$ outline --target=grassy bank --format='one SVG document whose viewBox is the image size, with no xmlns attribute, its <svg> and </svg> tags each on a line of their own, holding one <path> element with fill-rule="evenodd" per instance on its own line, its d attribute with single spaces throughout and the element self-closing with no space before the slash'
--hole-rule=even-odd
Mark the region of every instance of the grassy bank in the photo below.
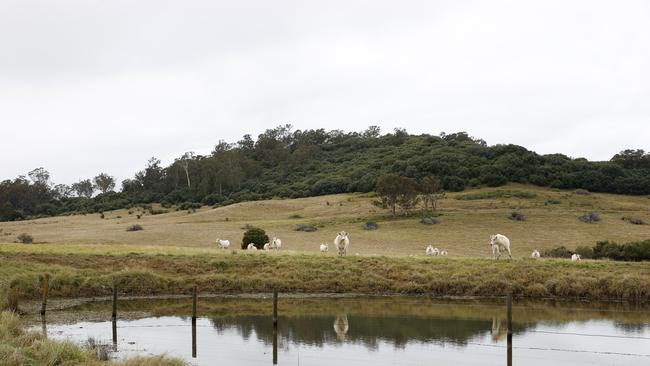
<svg viewBox="0 0 650 366">
<path fill-rule="evenodd" d="M 139 357 L 117 362 L 99 361 L 96 350 L 89 347 L 81 347 L 70 342 L 49 340 L 40 333 L 25 331 L 18 316 L 10 312 L 1 312 L 0 317 L 0 365 L 4 366 L 39 365 L 78 365 L 97 366 L 101 365 L 126 366 L 177 366 L 184 365 L 183 361 L 161 357 Z"/>
<path fill-rule="evenodd" d="M 131 247 L 121 252 L 101 253 L 95 249 L 85 252 L 74 246 L 67 251 L 65 246 L 61 246 L 55 251 L 26 251 L 4 247 L 0 252 L 0 286 L 4 288 L 5 298 L 36 299 L 40 298 L 40 280 L 45 273 L 51 274 L 50 291 L 51 297 L 109 296 L 113 282 L 126 295 L 187 294 L 194 283 L 204 293 L 244 293 L 269 292 L 276 288 L 283 292 L 306 293 L 426 294 L 438 296 L 502 296 L 510 291 L 519 296 L 530 297 L 583 298 L 592 300 L 613 299 L 637 301 L 650 301 L 650 262 L 632 263 L 602 261 L 534 260 L 523 259 L 494 261 L 486 259 L 417 257 L 353 256 L 342 258 L 314 254 L 254 253 L 227 251 L 213 253 L 188 251 L 184 254 L 148 253 L 148 247 Z"/>
</svg>

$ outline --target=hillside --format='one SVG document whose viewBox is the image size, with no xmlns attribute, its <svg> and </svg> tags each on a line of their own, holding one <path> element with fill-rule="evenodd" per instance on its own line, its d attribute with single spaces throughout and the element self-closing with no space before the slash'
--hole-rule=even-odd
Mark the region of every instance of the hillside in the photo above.
<svg viewBox="0 0 650 366">
<path fill-rule="evenodd" d="M 585 189 L 589 191 L 636 195 L 650 194 L 650 155 L 642 150 L 625 150 L 604 162 L 591 162 L 581 158 L 571 158 L 560 154 L 540 155 L 523 147 L 511 144 L 490 146 L 483 140 L 460 133 L 433 135 L 411 135 L 400 129 L 381 136 L 378 127 L 372 126 L 365 131 L 345 133 L 339 130 L 293 130 L 289 124 L 265 131 L 254 140 L 249 134 L 236 143 L 219 142 L 209 155 L 184 154 L 166 167 L 156 158 L 150 159 L 145 168 L 120 184 L 110 174 L 101 173 L 70 185 L 51 183 L 49 172 L 43 168 L 34 169 L 25 176 L 0 182 L 0 222 L 71 213 L 91 213 L 131 207 L 138 204 L 160 203 L 166 206 L 174 204 L 221 206 L 239 202 L 277 198 L 298 198 L 333 194 L 375 191 L 379 180 L 388 174 L 398 174 L 421 186 L 426 179 L 434 179 L 444 191 L 451 192 L 482 186 L 498 187 L 509 183 L 532 184 L 539 186 L 563 189 Z"/>
<path fill-rule="evenodd" d="M 283 239 L 283 250 L 289 252 L 317 252 L 320 242 L 331 243 L 337 232 L 343 230 L 350 232 L 352 254 L 369 255 L 422 255 L 426 245 L 431 244 L 448 250 L 451 256 L 489 257 L 490 253 L 488 246 L 489 235 L 498 232 L 511 237 L 515 257 L 528 257 L 533 249 L 543 250 L 561 245 L 573 248 L 579 245 L 591 246 L 602 239 L 624 242 L 650 238 L 650 225 L 633 225 L 621 219 L 629 216 L 650 222 L 650 201 L 648 197 L 554 190 L 527 185 L 511 184 L 503 187 L 475 189 L 449 194 L 439 202 L 438 225 L 422 225 L 417 217 L 391 219 L 387 211 L 374 206 L 372 194 L 343 194 L 294 199 L 280 199 L 238 203 L 218 208 L 204 207 L 195 211 L 175 211 L 154 215 L 143 213 L 141 209 L 104 212 L 104 219 L 97 214 L 62 216 L 32 220 L 0 223 L 0 242 L 12 243 L 21 232 L 32 235 L 36 244 L 16 244 L 0 246 L 21 251 L 54 251 L 63 246 L 80 245 L 79 250 L 122 251 L 134 250 L 155 252 L 216 251 L 215 238 L 229 239 L 236 249 L 241 242 L 244 226 L 248 224 L 265 229 L 269 235 Z M 591 211 L 599 212 L 602 221 L 590 224 L 579 221 L 577 217 Z M 299 232 L 294 230 L 297 224 L 311 224 L 319 229 L 315 232 Z M 367 231 L 362 229 L 361 223 L 372 220 L 379 224 L 379 230 Z M 526 221 L 513 221 L 508 218 L 512 210 L 525 214 Z M 127 232 L 125 228 L 136 223 L 142 225 L 143 231 Z M 518 198 L 514 196 L 534 196 L 530 198 Z M 487 197 L 480 199 L 458 199 Z"/>
</svg>

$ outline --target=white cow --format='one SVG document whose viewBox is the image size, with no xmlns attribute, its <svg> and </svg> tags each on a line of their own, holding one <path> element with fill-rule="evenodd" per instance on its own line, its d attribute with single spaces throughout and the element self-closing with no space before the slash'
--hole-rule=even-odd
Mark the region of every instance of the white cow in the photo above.
<svg viewBox="0 0 650 366">
<path fill-rule="evenodd" d="M 249 243 L 247 247 L 247 250 L 257 251 L 258 250 L 256 246 L 252 243 Z"/>
<path fill-rule="evenodd" d="M 572 254 L 571 259 L 571 261 L 581 261 L 581 255 L 579 254 Z"/>
<path fill-rule="evenodd" d="M 539 259 L 541 256 L 538 250 L 534 250 L 531 255 L 531 258 L 535 259 Z"/>
<path fill-rule="evenodd" d="M 282 243 L 280 239 L 275 237 L 273 237 L 271 244 L 271 249 L 278 250 L 280 250 L 282 245 Z"/>
<path fill-rule="evenodd" d="M 270 243 L 265 243 L 263 247 L 263 248 L 265 251 L 269 251 L 271 250 L 270 247 Z"/>
<path fill-rule="evenodd" d="M 343 231 L 339 232 L 334 240 L 334 245 L 337 249 L 339 257 L 340 256 L 345 256 L 349 247 L 350 242 L 348 237 L 348 233 Z"/>
<path fill-rule="evenodd" d="M 500 234 L 495 234 L 497 235 L 491 235 L 490 245 L 492 246 L 493 251 L 493 255 L 495 255 L 495 259 L 498 259 L 500 257 L 500 253 L 499 249 L 503 248 L 508 254 L 510 258 L 511 259 L 512 259 L 510 247 L 510 243 L 509 239 L 505 236 Z M 497 247 L 496 255 L 494 248 L 496 245 Z"/>
<path fill-rule="evenodd" d="M 327 252 L 328 250 L 328 244 L 324 243 L 322 244 L 320 244 L 320 252 Z"/>
<path fill-rule="evenodd" d="M 441 250 L 440 253 L 441 256 L 447 256 L 448 254 L 449 253 L 445 250 Z"/>
<path fill-rule="evenodd" d="M 440 254 L 440 250 L 437 248 L 435 248 L 430 245 L 428 246 L 427 247 L 425 251 L 427 256 L 428 255 L 436 256 Z"/>
<path fill-rule="evenodd" d="M 228 249 L 230 245 L 230 244 L 229 240 L 226 240 L 216 239 L 216 242 L 219 247 L 219 248 L 224 249 Z"/>
</svg>

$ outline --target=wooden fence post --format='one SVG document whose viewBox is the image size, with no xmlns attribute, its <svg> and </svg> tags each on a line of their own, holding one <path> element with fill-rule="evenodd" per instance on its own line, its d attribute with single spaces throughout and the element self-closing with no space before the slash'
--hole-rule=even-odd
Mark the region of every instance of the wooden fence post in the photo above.
<svg viewBox="0 0 650 366">
<path fill-rule="evenodd" d="M 41 316 L 45 316 L 46 312 L 48 293 L 49 295 L 49 284 L 50 276 L 49 274 L 45 274 L 43 280 L 43 293 L 41 310 L 40 312 Z"/>
</svg>

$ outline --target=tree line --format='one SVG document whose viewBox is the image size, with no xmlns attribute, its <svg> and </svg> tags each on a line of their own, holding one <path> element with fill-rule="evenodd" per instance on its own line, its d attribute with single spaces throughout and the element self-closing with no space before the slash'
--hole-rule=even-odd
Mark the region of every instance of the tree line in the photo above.
<svg viewBox="0 0 650 366">
<path fill-rule="evenodd" d="M 187 152 L 165 167 L 159 159 L 151 158 L 143 169 L 117 187 L 114 179 L 106 173 L 68 185 L 51 183 L 46 169 L 35 169 L 24 176 L 0 182 L 0 220 L 11 220 L 76 212 L 97 212 L 157 202 L 168 205 L 191 202 L 209 205 L 223 205 L 242 201 L 266 199 L 275 197 L 292 198 L 351 192 L 370 192 L 381 188 L 381 178 L 386 176 L 410 179 L 403 188 L 417 190 L 419 197 L 428 201 L 435 192 L 423 193 L 423 182 L 430 180 L 439 186 L 435 190 L 457 191 L 476 186 L 498 186 L 513 182 L 564 189 L 582 188 L 590 191 L 637 195 L 650 194 L 650 154 L 642 150 L 625 150 L 615 155 L 610 161 L 594 162 L 581 158 L 574 159 L 561 154 L 540 155 L 523 147 L 510 144 L 489 146 L 485 141 L 471 136 L 464 132 L 435 135 L 426 134 L 412 135 L 400 128 L 384 135 L 376 125 L 360 132 L 344 132 L 340 130 L 293 130 L 292 125 L 283 125 L 266 131 L 255 138 L 247 134 L 234 144 L 219 140 L 210 154 L 203 155 Z M 394 203 L 403 209 L 410 210 L 406 192 Z"/>
</svg>

